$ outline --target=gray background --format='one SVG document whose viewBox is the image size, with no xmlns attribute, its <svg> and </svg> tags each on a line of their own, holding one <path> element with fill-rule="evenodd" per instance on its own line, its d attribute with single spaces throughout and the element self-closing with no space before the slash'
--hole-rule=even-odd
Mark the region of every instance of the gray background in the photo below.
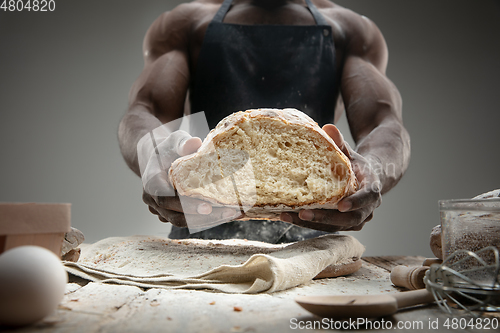
<svg viewBox="0 0 500 333">
<path fill-rule="evenodd" d="M 130 1 L 56 0 L 56 11 L 49 13 L 20 13 L 0 12 L 0 153 L 0 201 L 17 202 L 72 202 L 72 225 L 83 231 L 89 242 L 116 235 L 148 234 L 168 235 L 169 226 L 158 221 L 141 202 L 141 182 L 126 166 L 119 152 L 116 133 L 118 124 L 127 107 L 128 90 L 142 69 L 141 41 L 148 27 L 157 16 L 181 2 L 164 0 Z M 376 210 L 374 219 L 360 232 L 353 233 L 367 248 L 367 255 L 431 255 L 428 244 L 430 229 L 439 223 L 438 199 L 470 197 L 499 187 L 498 123 L 500 119 L 500 6 L 498 1 L 431 0 L 419 1 L 384 0 L 343 0 L 338 3 L 374 20 L 385 35 L 390 51 L 388 75 L 400 89 L 404 102 L 404 120 L 412 139 L 412 164 L 399 185 L 384 197 L 382 206 Z M 344 134 L 348 132 L 344 116 L 340 125 Z"/>
</svg>

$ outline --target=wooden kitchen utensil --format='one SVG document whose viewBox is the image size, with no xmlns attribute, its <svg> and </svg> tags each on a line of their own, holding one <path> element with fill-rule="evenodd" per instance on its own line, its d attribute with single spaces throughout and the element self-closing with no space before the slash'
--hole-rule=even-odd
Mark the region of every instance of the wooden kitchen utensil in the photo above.
<svg viewBox="0 0 500 333">
<path fill-rule="evenodd" d="M 426 287 L 424 281 L 424 277 L 426 272 L 432 264 L 441 264 L 443 260 L 436 258 L 426 258 L 422 265 L 423 266 L 413 266 L 399 265 L 392 268 L 390 276 L 391 281 L 395 286 L 402 287 L 406 288 L 410 290 L 422 289 Z"/>
<path fill-rule="evenodd" d="M 421 289 L 425 288 L 424 278 L 426 271 L 430 268 L 427 266 L 410 266 L 400 265 L 393 268 L 391 272 L 390 277 L 391 281 L 395 286 L 402 287 L 412 290 Z"/>
<path fill-rule="evenodd" d="M 295 299 L 296 302 L 305 309 L 319 316 L 331 318 L 359 318 L 357 317 L 371 318 L 389 315 L 396 313 L 399 309 L 416 305 L 434 302 L 434 298 L 432 294 L 425 289 L 398 293 L 375 295 L 349 295 L 327 296 L 302 296 Z"/>
</svg>

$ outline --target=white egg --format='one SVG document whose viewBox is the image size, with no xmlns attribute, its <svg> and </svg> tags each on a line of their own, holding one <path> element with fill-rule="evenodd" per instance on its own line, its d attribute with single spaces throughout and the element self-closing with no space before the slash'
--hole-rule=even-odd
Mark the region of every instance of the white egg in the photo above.
<svg viewBox="0 0 500 333">
<path fill-rule="evenodd" d="M 53 252 L 38 246 L 20 246 L 9 250 L 0 255 L 0 325 L 13 326 L 19 326 L 31 324 L 40 320 L 54 311 L 64 296 L 67 279 L 67 274 L 60 260 Z"/>
</svg>

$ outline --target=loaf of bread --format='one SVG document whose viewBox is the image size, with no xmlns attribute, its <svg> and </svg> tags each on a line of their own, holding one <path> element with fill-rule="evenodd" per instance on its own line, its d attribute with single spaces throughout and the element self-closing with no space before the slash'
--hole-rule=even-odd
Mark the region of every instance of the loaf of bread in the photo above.
<svg viewBox="0 0 500 333">
<path fill-rule="evenodd" d="M 197 153 L 177 159 L 172 165 L 169 172 L 171 182 L 180 195 L 202 199 L 216 205 L 238 207 L 243 209 L 248 217 L 257 218 L 273 218 L 283 211 L 297 211 L 301 209 L 314 209 L 318 208 L 335 209 L 342 198 L 353 193 L 357 187 L 357 181 L 349 160 L 326 133 L 307 115 L 295 109 L 254 109 L 232 114 L 225 118 L 210 132 Z"/>
<path fill-rule="evenodd" d="M 441 225 L 436 225 L 432 230 L 430 236 L 430 247 L 432 252 L 436 257 L 437 258 L 442 260 L 443 259 L 442 238 L 442 230 Z"/>
</svg>

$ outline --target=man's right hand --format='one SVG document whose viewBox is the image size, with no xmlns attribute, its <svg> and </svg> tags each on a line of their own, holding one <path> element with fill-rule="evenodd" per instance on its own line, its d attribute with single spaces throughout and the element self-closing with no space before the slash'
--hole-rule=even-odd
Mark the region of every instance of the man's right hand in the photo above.
<svg viewBox="0 0 500 333">
<path fill-rule="evenodd" d="M 208 203 L 200 200 L 184 197 L 182 199 L 182 206 L 180 196 L 175 196 L 171 197 L 167 196 L 153 196 L 145 191 L 143 193 L 143 200 L 149 207 L 150 212 L 158 216 L 159 220 L 163 222 L 168 222 L 178 227 L 188 227 L 186 220 L 197 225 L 202 225 L 207 221 L 214 221 L 236 219 L 242 216 L 241 214 L 235 210 L 230 208 L 214 208 Z"/>
<path fill-rule="evenodd" d="M 238 218 L 240 214 L 233 209 L 229 208 L 213 208 L 210 203 L 200 200 L 184 197 L 181 199 L 176 193 L 168 179 L 168 170 L 175 159 L 194 153 L 200 148 L 202 142 L 200 138 L 193 137 L 186 132 L 180 130 L 172 133 L 166 137 L 157 137 L 154 133 L 149 133 L 142 138 L 138 145 L 138 155 L 142 159 L 141 168 L 141 177 L 143 181 L 143 200 L 149 207 L 150 212 L 158 216 L 159 220 L 163 222 L 169 222 L 178 227 L 187 227 L 186 219 L 197 224 L 203 224 L 203 221 L 210 221 L 233 218 Z M 185 214 L 190 214 L 187 219 Z"/>
</svg>

